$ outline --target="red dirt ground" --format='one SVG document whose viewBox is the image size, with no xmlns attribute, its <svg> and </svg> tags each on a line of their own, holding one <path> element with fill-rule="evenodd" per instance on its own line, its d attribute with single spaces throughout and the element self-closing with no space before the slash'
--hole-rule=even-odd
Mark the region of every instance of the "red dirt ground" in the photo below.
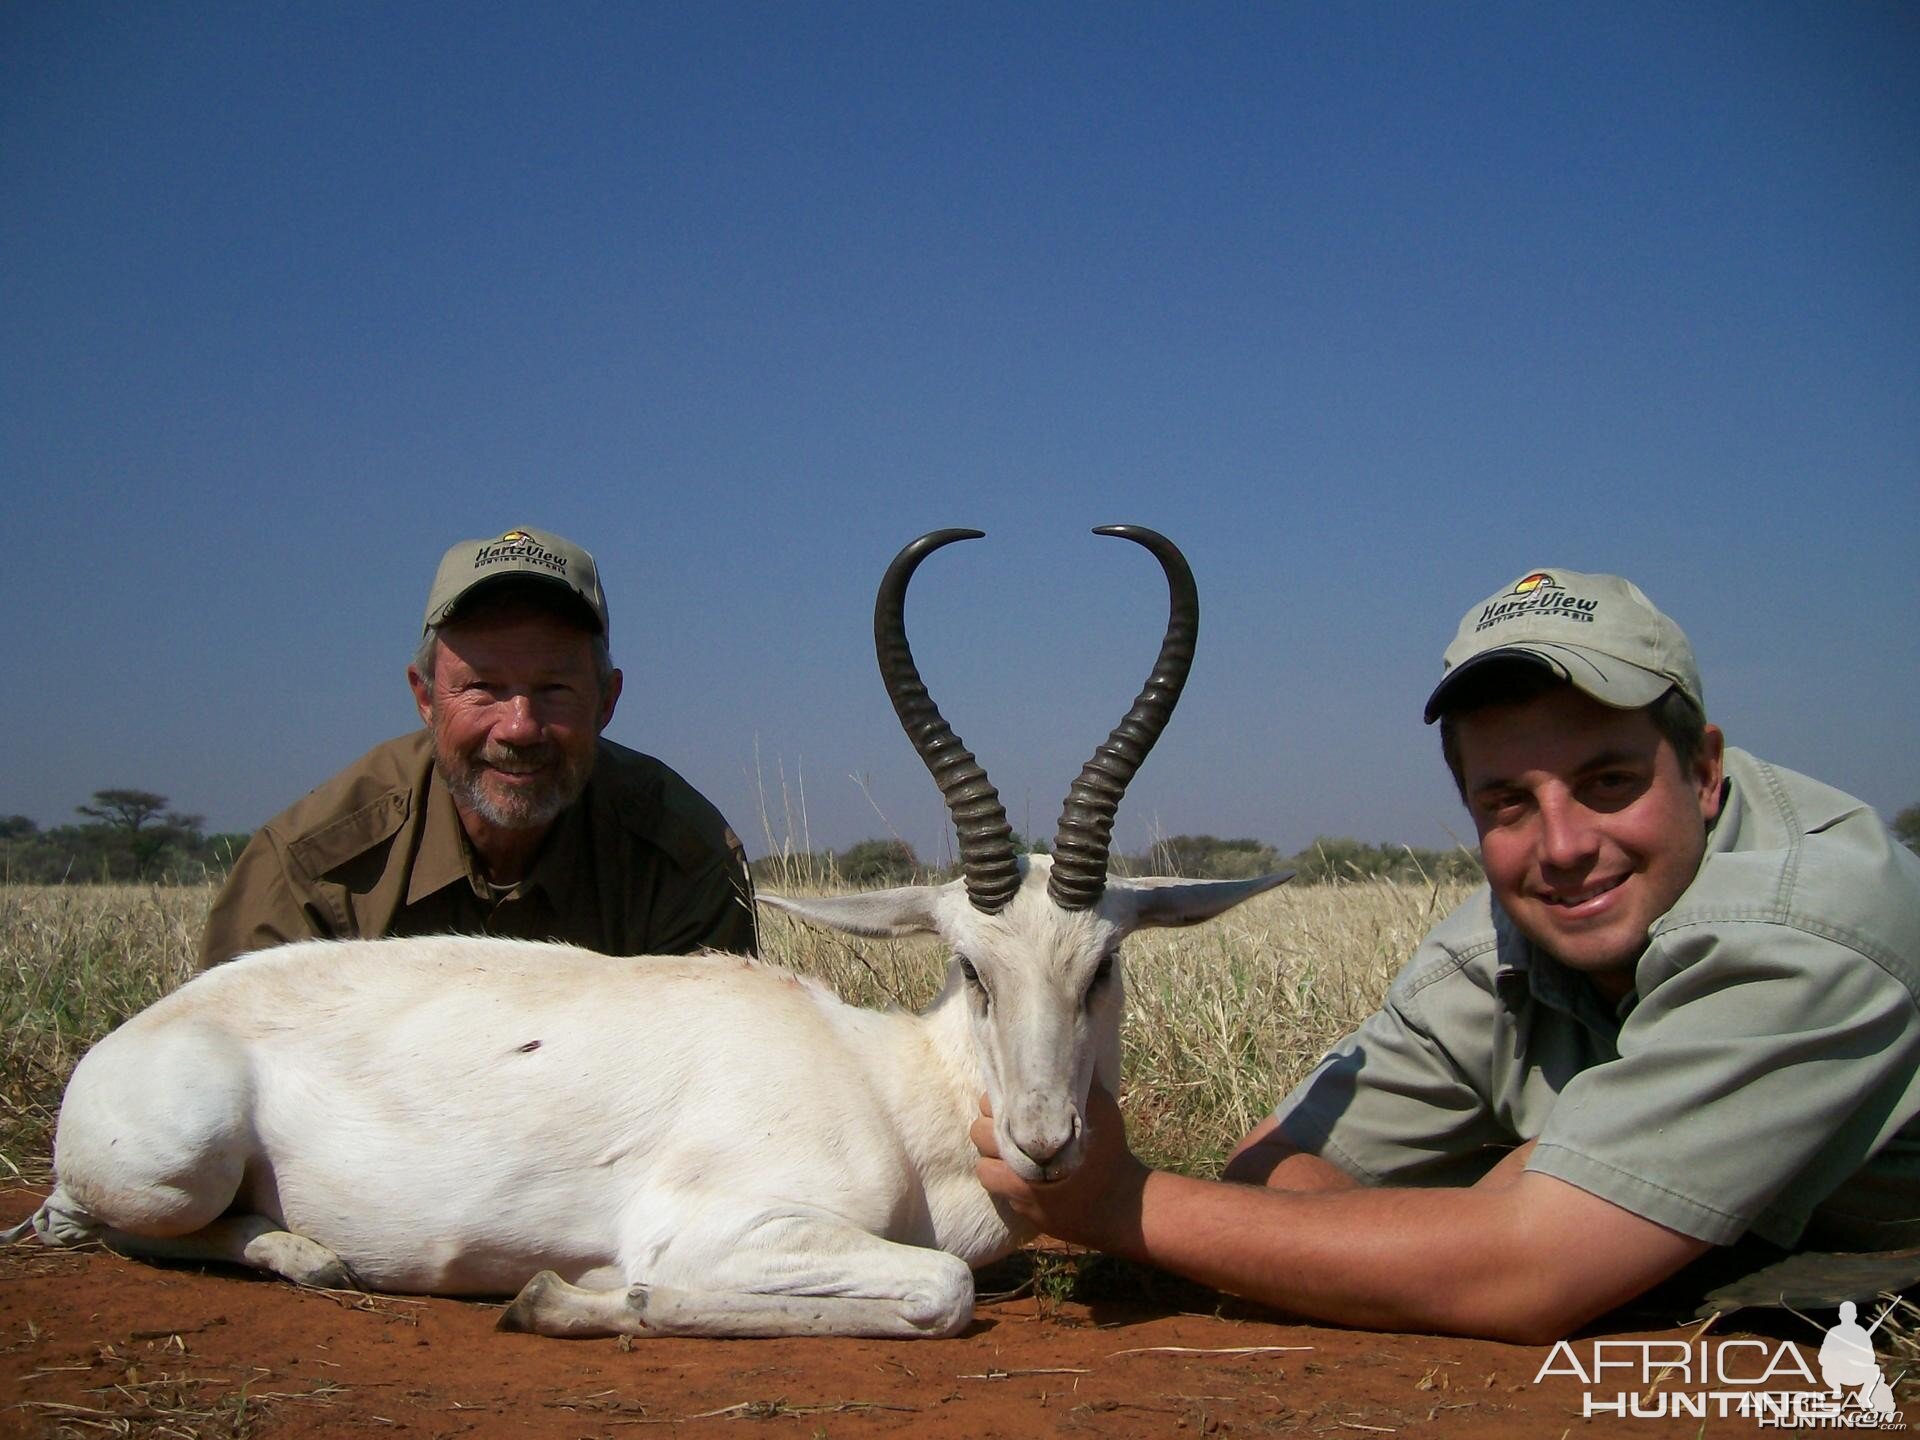
<svg viewBox="0 0 1920 1440">
<path fill-rule="evenodd" d="M 30 1242 L 0 1249 L 0 1436 L 253 1436 L 574 1437 L 642 1434 L 652 1425 L 700 1437 L 908 1437 L 1398 1435 L 1454 1437 L 1713 1436 L 1750 1433 L 1753 1420 L 1581 1418 L 1586 1385 L 1565 1374 L 1534 1383 L 1549 1350 L 1404 1334 L 1374 1334 L 1295 1324 L 1140 1271 L 1115 1272 L 1111 1298 L 1041 1304 L 1031 1293 L 994 1299 L 995 1285 L 1016 1283 L 1031 1266 L 1017 1258 L 983 1274 L 976 1324 L 956 1340 L 563 1341 L 494 1332 L 497 1305 L 314 1292 L 235 1271 L 156 1267 L 100 1252 L 53 1251 Z M 1691 1328 L 1602 1330 L 1575 1342 L 1584 1358 L 1593 1336 L 1685 1340 Z M 25 1217 L 40 1196 L 0 1190 L 0 1227 Z"/>
</svg>

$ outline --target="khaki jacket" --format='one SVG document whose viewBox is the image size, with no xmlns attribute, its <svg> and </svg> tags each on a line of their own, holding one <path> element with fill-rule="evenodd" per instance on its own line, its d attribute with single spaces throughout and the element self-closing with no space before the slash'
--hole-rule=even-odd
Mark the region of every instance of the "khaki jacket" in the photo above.
<svg viewBox="0 0 1920 1440">
<path fill-rule="evenodd" d="M 449 792 L 433 766 L 429 733 L 423 729 L 378 746 L 262 827 L 244 850 L 212 908 L 202 940 L 202 967 L 291 940 L 459 933 L 561 941 L 608 954 L 688 953 L 705 947 L 750 954 L 757 950 L 752 894 L 741 845 L 716 808 L 660 761 L 603 739 L 583 797 L 556 820 L 525 879 L 497 896 L 479 873 Z"/>
</svg>

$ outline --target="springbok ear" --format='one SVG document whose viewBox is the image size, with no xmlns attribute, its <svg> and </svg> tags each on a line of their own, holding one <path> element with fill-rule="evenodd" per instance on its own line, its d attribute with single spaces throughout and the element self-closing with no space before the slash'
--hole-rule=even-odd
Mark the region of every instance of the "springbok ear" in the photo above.
<svg viewBox="0 0 1920 1440">
<path fill-rule="evenodd" d="M 1130 881 L 1127 886 L 1135 907 L 1135 926 L 1140 928 L 1189 926 L 1212 919 L 1246 900 L 1288 881 L 1296 872 L 1289 871 L 1241 880 L 1197 881 L 1154 879 Z"/>
<path fill-rule="evenodd" d="M 907 886 L 836 897 L 789 897 L 760 891 L 756 896 L 758 902 L 812 924 L 870 938 L 892 938 L 936 931 L 933 908 L 944 887 Z"/>
</svg>

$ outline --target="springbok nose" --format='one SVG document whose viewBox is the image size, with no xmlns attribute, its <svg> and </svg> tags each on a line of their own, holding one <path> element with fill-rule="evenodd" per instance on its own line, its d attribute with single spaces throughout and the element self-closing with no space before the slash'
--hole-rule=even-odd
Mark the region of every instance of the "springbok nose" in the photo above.
<svg viewBox="0 0 1920 1440">
<path fill-rule="evenodd" d="M 1041 1171 L 1046 1172 L 1058 1156 L 1070 1146 L 1080 1131 L 1080 1117 L 1071 1106 L 1036 1119 L 1027 1116 L 1026 1123 L 1009 1125 L 1009 1133 L 1024 1155 Z"/>
</svg>

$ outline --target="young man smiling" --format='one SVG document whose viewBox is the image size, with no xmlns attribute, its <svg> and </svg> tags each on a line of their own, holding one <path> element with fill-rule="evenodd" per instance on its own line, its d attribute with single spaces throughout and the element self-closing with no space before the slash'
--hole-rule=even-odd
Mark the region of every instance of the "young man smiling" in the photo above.
<svg viewBox="0 0 1920 1440">
<path fill-rule="evenodd" d="M 1792 1249 L 1874 1250 L 1920 1244 L 1920 864 L 1862 802 L 1729 747 L 1708 723 L 1694 655 L 1679 628 L 1624 579 L 1556 570 L 1529 572 L 1464 617 L 1427 710 L 1479 836 L 1488 883 L 1427 936 L 1374 1015 L 1332 1052 L 1235 1151 L 1222 1183 L 1148 1170 L 1128 1151 L 1117 1105 L 1095 1093 L 1088 1164 L 1061 1182 L 1029 1186 L 994 1157 L 990 1125 L 975 1126 L 983 1183 L 1044 1229 L 1316 1319 L 1535 1342 L 1558 1338 L 1726 1245 L 1766 1259 Z"/>
<path fill-rule="evenodd" d="M 424 729 L 382 744 L 262 827 L 242 853 L 210 914 L 202 944 L 203 966 L 295 939 L 469 932 L 561 940 L 610 954 L 684 953 L 705 947 L 752 954 L 755 937 L 750 885 L 740 844 L 714 807 L 663 763 L 602 738 L 622 692 L 623 674 L 612 666 L 607 605 L 592 555 L 547 532 L 517 528 L 492 539 L 459 542 L 445 553 L 431 587 L 419 648 L 407 673 Z"/>
</svg>

